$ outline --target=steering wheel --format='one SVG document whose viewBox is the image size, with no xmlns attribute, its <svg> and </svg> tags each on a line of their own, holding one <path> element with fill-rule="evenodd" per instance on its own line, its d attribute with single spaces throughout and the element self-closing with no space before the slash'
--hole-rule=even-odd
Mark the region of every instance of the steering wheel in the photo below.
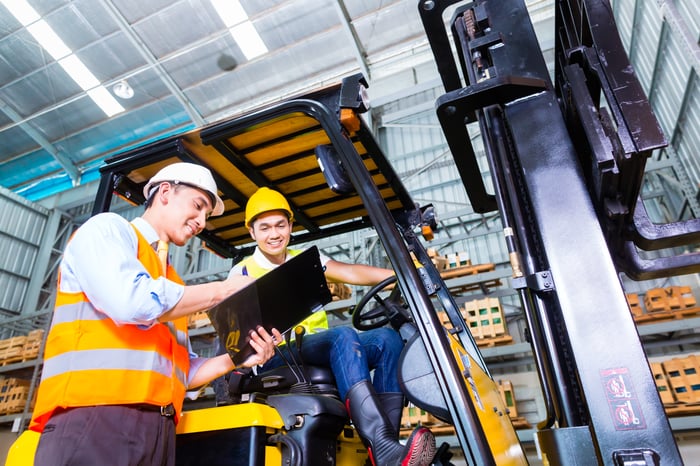
<svg viewBox="0 0 700 466">
<path fill-rule="evenodd" d="M 354 307 L 352 311 L 352 322 L 354 327 L 359 330 L 369 330 L 381 327 L 389 323 L 397 330 L 404 323 L 412 319 L 401 299 L 401 295 L 398 286 L 394 287 L 389 296 L 385 299 L 379 296 L 379 292 L 388 286 L 396 282 L 396 276 L 391 276 L 371 288 L 360 300 Z M 364 309 L 372 298 L 376 301 L 377 305 L 371 309 Z"/>
</svg>

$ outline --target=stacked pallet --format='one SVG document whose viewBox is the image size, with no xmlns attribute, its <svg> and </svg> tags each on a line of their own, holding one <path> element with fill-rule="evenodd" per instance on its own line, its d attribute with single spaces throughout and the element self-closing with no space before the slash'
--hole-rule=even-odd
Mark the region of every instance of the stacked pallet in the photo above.
<svg viewBox="0 0 700 466">
<path fill-rule="evenodd" d="M 6 365 L 36 359 L 43 340 L 44 330 L 42 329 L 32 330 L 27 336 L 17 336 L 6 339 L 0 340 L 0 365 Z"/>
<path fill-rule="evenodd" d="M 447 268 L 447 258 L 439 254 L 436 249 L 432 248 L 428 248 L 426 251 L 432 263 L 434 264 L 438 271 L 442 272 L 443 270 Z"/>
<path fill-rule="evenodd" d="M 463 318 L 478 346 L 483 347 L 488 347 L 513 343 L 513 337 L 509 335 L 502 307 L 498 298 L 492 298 L 489 297 L 465 302 L 460 311 Z M 447 315 L 444 311 L 439 311 L 438 317 L 445 328 L 449 330 L 452 326 Z"/>
<path fill-rule="evenodd" d="M 700 410 L 700 357 L 696 355 L 691 355 L 681 358 L 675 358 L 658 363 L 650 363 L 652 371 L 660 398 L 668 415 L 680 415 L 697 414 Z"/>
<path fill-rule="evenodd" d="M 327 282 L 328 287 L 333 301 L 344 300 L 350 298 L 352 294 L 352 289 L 344 283 Z"/>
<path fill-rule="evenodd" d="M 44 329 L 35 329 L 28 333 L 26 342 L 24 348 L 23 354 L 24 358 L 23 360 L 30 360 L 38 358 L 40 349 L 43 341 L 44 333 Z"/>
<path fill-rule="evenodd" d="M 481 264 L 473 264 L 467 252 L 462 251 L 440 255 L 435 248 L 428 248 L 426 251 L 431 261 L 436 267 L 443 279 L 446 280 L 470 275 L 474 275 L 495 270 L 495 264 L 491 263 Z M 450 286 L 450 291 L 454 293 L 462 293 L 470 291 L 481 290 L 492 287 L 501 286 L 501 281 L 497 278 L 490 278 L 477 283 L 473 283 Z"/>
<path fill-rule="evenodd" d="M 434 434 L 450 434 L 454 433 L 454 427 L 450 424 L 442 421 L 426 411 L 419 408 L 410 403 L 403 411 L 401 421 L 401 436 L 409 436 L 413 429 L 418 426 L 424 426 L 429 427 Z M 516 399 L 511 381 L 507 380 L 500 380 L 498 383 L 499 392 L 503 401 L 506 406 L 506 410 L 515 429 L 531 428 L 531 424 L 523 417 L 518 415 Z"/>
<path fill-rule="evenodd" d="M 0 415 L 13 414 L 23 412 L 27 403 L 30 386 L 30 381 L 16 378 L 4 378 L 0 380 Z"/>
<path fill-rule="evenodd" d="M 211 325 L 211 322 L 208 315 L 207 311 L 199 311 L 192 314 L 188 315 L 188 329 L 195 329 L 205 327 Z"/>
<path fill-rule="evenodd" d="M 485 298 L 465 302 L 461 311 L 467 325 L 478 346 L 493 346 L 513 343 L 513 337 L 508 334 L 505 318 L 501 304 L 498 298 L 485 297 Z"/>
<path fill-rule="evenodd" d="M 27 336 L 16 336 L 6 339 L 0 340 L 0 360 L 3 366 L 6 365 L 22 361 L 24 348 L 27 340 Z"/>
<path fill-rule="evenodd" d="M 663 320 L 676 319 L 694 316 L 700 313 L 700 307 L 697 306 L 697 302 L 689 286 L 670 286 L 663 288 L 655 288 L 647 290 L 642 301 L 637 293 L 630 293 L 626 294 L 627 299 L 631 312 L 636 323 L 645 323 Z"/>
<path fill-rule="evenodd" d="M 405 407 L 404 407 L 401 420 L 401 436 L 409 436 L 413 429 L 418 426 L 424 426 L 429 427 L 434 434 L 447 434 L 454 433 L 454 427 L 450 424 L 446 423 L 430 414 L 430 413 L 410 403 Z"/>
<path fill-rule="evenodd" d="M 510 380 L 498 380 L 498 386 L 499 392 L 506 407 L 506 411 L 515 429 L 527 428 L 531 427 L 530 423 L 522 416 L 519 417 L 516 400 L 512 383 Z"/>
</svg>

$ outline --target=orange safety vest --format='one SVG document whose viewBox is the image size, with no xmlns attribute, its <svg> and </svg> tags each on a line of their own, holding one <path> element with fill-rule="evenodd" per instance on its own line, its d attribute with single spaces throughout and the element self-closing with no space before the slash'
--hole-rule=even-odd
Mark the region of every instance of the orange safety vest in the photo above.
<svg viewBox="0 0 700 466">
<path fill-rule="evenodd" d="M 69 293 L 60 291 L 60 277 L 54 313 L 46 344 L 42 375 L 30 429 L 40 433 L 56 409 L 102 405 L 118 405 L 144 403 L 162 406 L 172 403 L 176 411 L 175 421 L 179 419 L 185 395 L 189 366 L 187 318 L 183 317 L 167 323 L 157 323 L 147 329 L 133 324 L 119 325 L 105 314 L 96 310 L 83 292 Z M 161 265 L 156 252 L 135 227 L 138 240 L 138 258 L 153 279 L 162 276 Z M 177 283 L 184 283 L 169 263 L 165 277 Z"/>
<path fill-rule="evenodd" d="M 326 312 L 323 310 L 319 310 L 300 323 L 305 329 L 306 334 L 318 333 L 320 331 L 327 330 L 329 326 Z M 255 261 L 254 256 L 248 256 L 238 263 L 242 266 L 243 274 L 256 278 L 259 278 L 271 270 L 262 267 Z M 298 250 L 288 249 L 287 252 L 290 256 L 295 256 L 304 251 Z"/>
</svg>

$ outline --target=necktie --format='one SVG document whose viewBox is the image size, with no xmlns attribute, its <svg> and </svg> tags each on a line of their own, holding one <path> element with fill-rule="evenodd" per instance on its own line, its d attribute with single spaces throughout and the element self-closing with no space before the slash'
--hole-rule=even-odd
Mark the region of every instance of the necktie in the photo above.
<svg viewBox="0 0 700 466">
<path fill-rule="evenodd" d="M 157 253 L 162 267 L 162 271 L 165 276 L 167 270 L 168 248 L 168 244 L 166 241 L 158 240 L 157 249 Z"/>
</svg>

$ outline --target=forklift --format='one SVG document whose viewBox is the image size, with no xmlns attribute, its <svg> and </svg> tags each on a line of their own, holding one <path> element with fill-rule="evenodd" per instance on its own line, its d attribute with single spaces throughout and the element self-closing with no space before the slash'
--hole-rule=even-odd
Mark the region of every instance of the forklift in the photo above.
<svg viewBox="0 0 700 466">
<path fill-rule="evenodd" d="M 638 249 L 663 249 L 699 241 L 699 221 L 660 226 L 649 222 L 639 197 L 645 158 L 667 144 L 623 51 L 607 0 L 557 1 L 556 6 L 557 39 L 555 81 L 551 81 L 523 0 L 484 0 L 455 6 L 452 0 L 419 0 L 418 7 L 446 93 L 436 101 L 436 113 L 475 212 L 499 211 L 511 260 L 512 282 L 521 300 L 547 413 L 536 429 L 536 440 L 544 465 L 681 465 L 682 461 L 622 289 L 618 272 L 640 279 L 700 271 L 698 254 L 668 255 L 658 260 L 641 259 Z M 528 462 L 496 385 L 457 304 L 424 246 L 438 228 L 435 207 L 415 203 L 360 115 L 368 110 L 365 77 L 355 74 L 334 85 L 108 158 L 103 166 L 93 214 L 109 211 L 116 196 L 138 206 L 144 202 L 142 187 L 162 166 L 179 161 L 201 164 L 212 171 L 225 203 L 225 214 L 210 219 L 200 237 L 208 249 L 236 263 L 254 249 L 244 222 L 245 201 L 261 186 L 277 189 L 289 200 L 296 221 L 293 243 L 302 244 L 372 227 L 396 276 L 370 289 L 352 312 L 353 325 L 361 330 L 391 324 L 406 340 L 399 370 L 401 386 L 409 402 L 454 426 L 457 445 L 440 444 L 433 464 L 452 465 L 450 448 L 460 447 L 467 465 L 524 465 Z M 297 392 L 292 363 L 276 372 L 227 381 L 232 404 L 185 411 L 177 426 L 177 462 L 183 465 L 370 465 L 366 451 L 333 390 L 333 377 L 321 368 L 306 368 L 305 390 Z M 6 465 L 30 465 L 39 435 L 27 430 L 12 446 Z M 479 124 L 495 192 L 488 193 L 466 125 Z M 452 44 L 443 18 L 447 9 L 453 11 L 450 23 Z M 611 384 L 624 385 L 624 390 L 609 391 Z"/>
</svg>

